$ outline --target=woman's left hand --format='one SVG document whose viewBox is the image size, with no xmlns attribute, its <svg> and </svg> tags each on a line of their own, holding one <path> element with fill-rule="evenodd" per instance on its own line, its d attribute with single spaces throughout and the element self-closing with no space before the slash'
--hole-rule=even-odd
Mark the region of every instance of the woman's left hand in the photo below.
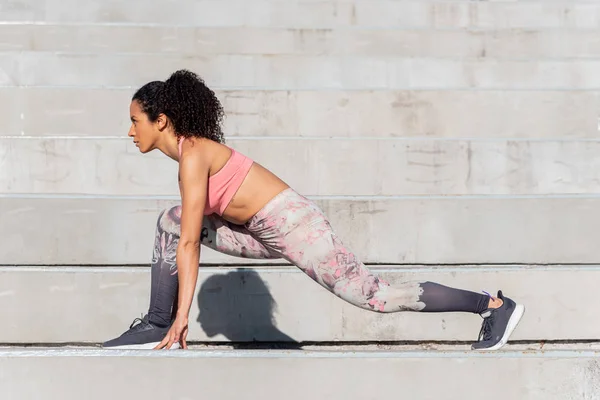
<svg viewBox="0 0 600 400">
<path fill-rule="evenodd" d="M 170 349 L 173 344 L 177 342 L 180 342 L 182 348 L 187 350 L 187 345 L 186 341 L 188 330 L 188 317 L 183 317 L 177 316 L 170 329 L 165 337 L 154 349 Z"/>
</svg>

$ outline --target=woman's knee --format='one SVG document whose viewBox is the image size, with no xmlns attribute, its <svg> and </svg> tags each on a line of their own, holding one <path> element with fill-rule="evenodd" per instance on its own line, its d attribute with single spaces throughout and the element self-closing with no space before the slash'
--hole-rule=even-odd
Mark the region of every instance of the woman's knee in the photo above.
<svg viewBox="0 0 600 400">
<path fill-rule="evenodd" d="M 178 205 L 173 207 L 162 210 L 158 217 L 157 224 L 158 229 L 165 232 L 172 234 L 180 235 L 181 213 L 181 206 Z"/>
</svg>

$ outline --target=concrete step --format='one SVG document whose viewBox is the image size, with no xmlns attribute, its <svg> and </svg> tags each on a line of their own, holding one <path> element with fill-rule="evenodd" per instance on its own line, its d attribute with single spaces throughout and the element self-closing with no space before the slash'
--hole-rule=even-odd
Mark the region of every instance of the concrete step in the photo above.
<svg viewBox="0 0 600 400">
<path fill-rule="evenodd" d="M 323 29 L 303 28 L 299 29 L 246 27 L 202 27 L 111 25 L 86 25 L 80 26 L 53 24 L 46 25 L 28 24 L 0 25 L 0 51 L 26 51 L 102 53 L 161 53 L 183 55 L 214 55 L 233 54 L 256 55 L 335 55 L 456 58 L 461 57 L 483 57 L 497 59 L 596 58 L 600 52 L 597 30 L 542 29 L 538 30 L 491 30 L 375 29 L 347 28 Z"/>
<path fill-rule="evenodd" d="M 228 400 L 238 400 L 242 391 L 244 399 L 276 399 L 303 400 L 307 398 L 341 400 L 358 398 L 372 400 L 407 394 L 412 398 L 457 400 L 483 398 L 493 400 L 516 399 L 529 400 L 600 399 L 599 352 L 591 350 L 534 352 L 510 351 L 495 353 L 477 353 L 458 351 L 277 351 L 229 351 L 207 350 L 167 351 L 122 351 L 37 349 L 33 350 L 8 349 L 0 352 L 0 385 L 6 398 L 23 400 L 44 398 L 50 400 L 125 398 L 136 397 L 187 399 L 206 397 Z M 489 371 L 500 372 L 501 377 L 486 379 L 484 384 L 474 377 L 484 375 Z"/>
<path fill-rule="evenodd" d="M 262 0 L 249 2 L 242 0 L 215 1 L 211 0 L 192 0 L 178 1 L 176 7 L 169 1 L 156 1 L 151 8 L 142 0 L 135 0 L 127 2 L 93 0 L 82 3 L 76 0 L 49 0 L 42 2 L 34 0 L 18 0 L 3 7 L 1 18 L 6 21 L 23 22 L 76 23 L 104 23 L 215 26 L 253 26 L 331 28 L 342 26 L 413 28 L 562 28 L 596 29 L 599 24 L 599 5 L 594 2 L 557 2 L 535 1 L 502 2 L 446 1 L 431 1 L 357 0 L 353 1 L 339 0 L 276 1 Z M 169 9 L 169 13 L 164 12 L 165 7 Z"/>
<path fill-rule="evenodd" d="M 217 95 L 223 104 L 227 117 L 224 121 L 224 130 L 227 136 L 275 137 L 290 136 L 319 137 L 405 137 L 554 139 L 597 138 L 600 97 L 596 91 L 487 91 L 453 90 L 410 91 L 392 90 L 370 91 L 269 91 L 217 90 Z M 53 135 L 60 136 L 124 136 L 131 125 L 127 115 L 128 106 L 135 89 L 4 87 L 0 89 L 0 116 L 3 122 L 0 135 L 33 136 Z M 90 124 L 99 111 L 110 117 L 100 119 Z M 455 118 L 466 114 L 469 118 Z"/>
<path fill-rule="evenodd" d="M 482 320 L 478 315 L 466 313 L 403 313 L 381 314 L 361 309 L 339 299 L 294 267 L 212 267 L 202 266 L 189 318 L 189 340 L 195 342 L 343 342 L 434 341 L 471 343 L 477 339 Z M 0 334 L 0 343 L 22 344 L 31 343 L 101 343 L 118 336 L 128 329 L 133 320 L 148 312 L 150 285 L 150 267 L 89 267 L 0 267 L 0 317 L 5 323 Z M 480 292 L 496 293 L 498 289 L 526 307 L 525 315 L 511 337 L 511 341 L 570 341 L 600 339 L 600 324 L 596 323 L 595 289 L 600 281 L 600 269 L 596 266 L 496 266 L 426 267 L 368 266 L 377 274 L 393 284 L 409 281 L 432 281 L 453 287 Z"/>
<path fill-rule="evenodd" d="M 600 141 L 455 140 L 347 138 L 290 138 L 281 139 L 257 140 L 230 137 L 226 143 L 271 170 L 300 192 L 310 196 L 336 196 L 475 195 L 535 195 L 591 193 L 600 191 L 600 169 L 596 168 L 600 151 Z M 177 163 L 158 152 L 142 156 L 129 138 L 124 135 L 122 139 L 58 138 L 0 138 L 0 156 L 9 167 L 0 169 L 0 193 L 135 195 L 161 195 L 180 196 L 177 181 Z"/>
<path fill-rule="evenodd" d="M 600 86 L 600 78 L 596 72 L 600 66 L 600 59 L 554 60 L 491 60 L 483 58 L 456 59 L 348 56 L 243 55 L 185 56 L 175 54 L 167 55 L 159 53 L 137 54 L 60 53 L 52 52 L 0 52 L 0 86 L 82 86 L 127 87 L 138 86 L 151 80 L 166 79 L 174 70 L 185 68 L 200 72 L 210 87 L 225 89 L 274 89 L 278 90 L 321 89 L 341 89 L 354 90 L 377 89 L 514 89 L 528 90 L 539 89 L 586 89 L 597 90 Z M 153 68 L 140 69 L 138 65 L 153 65 Z M 247 73 L 240 74 L 241 69 Z"/>
<path fill-rule="evenodd" d="M 595 234 L 600 223 L 600 197 L 594 195 L 558 196 L 498 196 L 360 197 L 319 197 L 314 199 L 328 217 L 333 227 L 345 244 L 366 263 L 525 263 L 597 263 L 600 253 Z M 0 248 L 3 264 L 147 264 L 150 260 L 157 217 L 161 210 L 178 204 L 178 199 L 131 197 L 98 198 L 82 196 L 4 196 L 0 197 L 0 231 L 4 233 Z M 223 257 L 204 253 L 203 262 L 240 262 Z"/>
</svg>

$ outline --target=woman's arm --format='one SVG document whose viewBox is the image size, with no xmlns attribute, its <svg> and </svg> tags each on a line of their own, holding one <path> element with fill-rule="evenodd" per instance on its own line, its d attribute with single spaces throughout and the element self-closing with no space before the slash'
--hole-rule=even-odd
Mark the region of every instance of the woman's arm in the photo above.
<svg viewBox="0 0 600 400">
<path fill-rule="evenodd" d="M 200 238 L 207 193 L 209 165 L 205 162 L 206 158 L 200 156 L 200 152 L 197 151 L 189 154 L 180 161 L 180 175 L 182 204 L 181 227 L 181 233 L 176 255 L 179 284 L 179 290 L 177 316 L 188 317 L 194 294 L 197 280 L 200 256 Z"/>
<path fill-rule="evenodd" d="M 181 341 L 183 348 L 187 348 L 186 342 L 188 318 L 197 282 L 200 254 L 200 237 L 207 194 L 209 170 L 209 165 L 201 151 L 187 152 L 180 160 L 179 173 L 180 187 L 182 202 L 181 227 L 180 239 L 176 253 L 179 287 L 176 319 L 167 335 L 156 348 L 170 348 L 173 343 Z"/>
</svg>

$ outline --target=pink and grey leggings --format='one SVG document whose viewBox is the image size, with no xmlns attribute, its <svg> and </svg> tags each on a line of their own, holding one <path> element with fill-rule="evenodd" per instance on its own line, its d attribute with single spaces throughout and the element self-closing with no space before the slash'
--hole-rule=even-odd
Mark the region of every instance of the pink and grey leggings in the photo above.
<svg viewBox="0 0 600 400">
<path fill-rule="evenodd" d="M 292 263 L 320 285 L 347 302 L 366 310 L 383 313 L 405 311 L 438 312 L 463 312 L 480 313 L 488 307 L 489 297 L 478 293 L 447 287 L 431 282 L 408 282 L 391 286 L 365 267 L 358 257 L 348 249 L 334 231 L 323 212 L 313 202 L 291 189 L 286 189 L 275 197 L 244 225 L 234 225 L 216 215 L 205 216 L 201 233 L 201 243 L 209 248 L 233 256 L 257 259 L 284 259 Z M 161 212 L 157 225 L 152 263 L 149 317 L 151 322 L 160 326 L 170 325 L 176 302 L 178 287 L 176 251 L 180 235 L 181 206 L 177 206 Z"/>
</svg>

